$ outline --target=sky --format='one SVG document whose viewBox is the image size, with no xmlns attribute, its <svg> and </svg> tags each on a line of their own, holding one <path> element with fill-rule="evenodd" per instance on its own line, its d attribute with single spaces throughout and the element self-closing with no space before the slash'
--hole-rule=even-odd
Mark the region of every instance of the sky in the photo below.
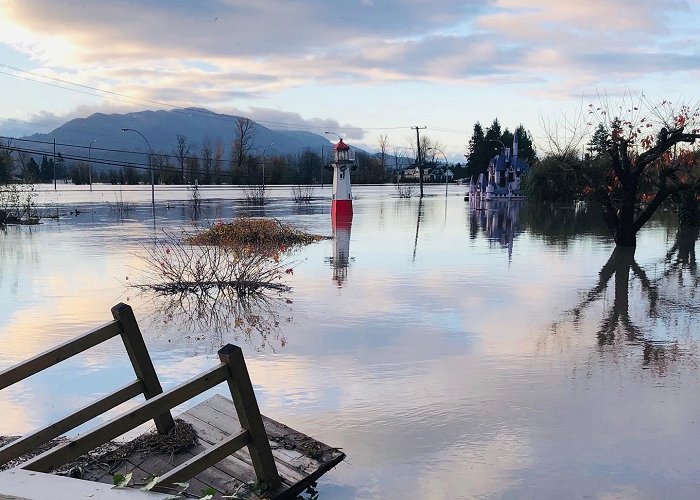
<svg viewBox="0 0 700 500">
<path fill-rule="evenodd" d="M 541 149 L 544 138 L 543 123 L 600 100 L 642 91 L 649 100 L 697 100 L 700 71 L 700 0 L 470 0 L 385 0 L 299 0 L 295 1 L 245 0 L 119 0 L 86 2 L 82 0 L 1 0 L 0 5 L 0 135 L 17 136 L 51 130 L 70 119 L 98 112 L 114 113 L 192 106 L 249 117 L 270 128 L 291 126 L 321 134 L 329 129 L 361 148 L 376 150 L 379 136 L 387 135 L 391 151 L 407 148 L 415 126 L 441 146 L 447 157 L 454 161 L 463 158 L 475 121 L 487 126 L 497 117 L 503 126 L 513 129 L 522 122 Z"/>
</svg>

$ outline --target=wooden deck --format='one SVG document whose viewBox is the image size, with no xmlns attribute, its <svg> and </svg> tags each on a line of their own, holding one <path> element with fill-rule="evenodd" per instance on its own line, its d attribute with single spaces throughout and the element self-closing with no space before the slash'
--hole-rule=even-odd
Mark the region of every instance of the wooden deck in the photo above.
<svg viewBox="0 0 700 500">
<path fill-rule="evenodd" d="M 77 488 L 95 488 L 95 482 L 112 484 L 114 474 L 132 474 L 132 478 L 143 485 L 146 477 L 159 476 L 154 490 L 171 493 L 176 485 L 187 481 L 192 498 L 200 498 L 203 490 L 238 498 L 293 498 L 315 483 L 318 478 L 345 458 L 344 453 L 261 415 L 241 348 L 229 343 L 218 350 L 220 363 L 166 391 L 162 389 L 131 307 L 120 302 L 111 309 L 113 320 L 0 372 L 0 391 L 114 337 L 120 336 L 136 376 L 135 380 L 55 422 L 0 447 L 0 465 L 10 464 L 26 453 L 32 456 L 18 466 L 45 483 L 68 481 Z M 89 459 L 76 469 L 86 481 L 44 474 L 58 469 L 146 422 L 153 421 L 159 434 L 165 435 L 176 427 L 171 412 L 173 408 L 222 383 L 227 385 L 233 401 L 221 396 L 215 396 L 184 413 L 180 418 L 193 425 L 199 443 L 186 453 L 153 455 L 154 451 L 132 451 L 116 468 Z M 139 395 L 146 400 L 125 412 L 41 453 L 36 453 L 44 444 Z M 22 472 L 11 472 L 8 480 L 28 485 L 27 496 L 32 497 L 34 483 Z M 57 498 L 74 498 L 58 485 L 54 490 Z"/>
<path fill-rule="evenodd" d="M 203 489 L 212 488 L 222 495 L 229 495 L 236 493 L 238 497 L 251 499 L 266 498 L 294 498 L 316 482 L 321 476 L 346 458 L 344 453 L 263 415 L 263 420 L 282 485 L 274 491 L 264 493 L 255 489 L 256 477 L 248 450 L 244 448 L 187 481 L 190 485 L 188 492 L 199 495 Z M 159 476 L 190 459 L 199 453 L 221 442 L 226 438 L 240 431 L 241 427 L 232 401 L 217 394 L 176 417 L 193 425 L 198 435 L 199 445 L 188 452 L 172 456 L 159 455 L 144 457 L 137 454 L 131 455 L 119 469 L 112 471 L 91 470 L 86 472 L 85 478 L 111 484 L 113 475 L 132 472 L 135 480 L 140 481 L 150 475 Z"/>
</svg>

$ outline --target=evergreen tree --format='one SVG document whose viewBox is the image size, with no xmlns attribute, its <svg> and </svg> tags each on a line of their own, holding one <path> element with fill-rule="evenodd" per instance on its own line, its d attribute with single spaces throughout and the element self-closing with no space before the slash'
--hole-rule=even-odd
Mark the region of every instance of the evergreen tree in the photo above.
<svg viewBox="0 0 700 500">
<path fill-rule="evenodd" d="M 472 136 L 469 142 L 469 151 L 468 155 L 469 169 L 469 174 L 477 178 L 480 173 L 486 172 L 488 166 L 490 147 L 487 145 L 483 129 L 478 121 L 474 126 Z"/>
<path fill-rule="evenodd" d="M 40 169 L 39 180 L 43 183 L 50 183 L 53 179 L 53 171 L 54 163 L 52 158 L 50 159 L 45 155 L 43 154 Z"/>
<path fill-rule="evenodd" d="M 486 130 L 485 137 L 486 144 L 485 149 L 488 153 L 487 155 L 488 159 L 486 165 L 488 168 L 488 162 L 495 156 L 502 152 L 503 146 L 508 147 L 508 143 L 501 144 L 502 133 L 500 124 L 497 118 L 495 118 L 490 127 Z"/>
<path fill-rule="evenodd" d="M 32 156 L 23 169 L 23 176 L 26 182 L 32 183 L 36 182 L 39 178 L 40 168 Z"/>
<path fill-rule="evenodd" d="M 500 138 L 501 142 L 508 148 L 512 148 L 514 136 L 513 133 L 510 132 L 508 128 L 507 128 L 503 130 L 503 131 Z"/>
<path fill-rule="evenodd" d="M 593 135 L 591 140 L 588 144 L 589 150 L 595 155 L 605 153 L 612 143 L 609 132 L 608 131 L 603 123 L 599 123 Z"/>
<path fill-rule="evenodd" d="M 469 142 L 469 148 L 468 157 L 469 165 L 468 175 L 476 177 L 487 170 L 490 160 L 495 156 L 503 152 L 503 147 L 512 148 L 514 136 L 507 128 L 502 130 L 498 119 L 495 119 L 485 133 L 479 122 L 474 125 L 472 136 Z M 519 157 L 531 166 L 535 163 L 537 157 L 530 134 L 525 129 L 521 123 L 514 131 L 518 134 L 519 146 Z"/>
<path fill-rule="evenodd" d="M 518 154 L 519 158 L 525 161 L 532 167 L 537 160 L 537 156 L 530 133 L 526 130 L 521 123 L 516 129 L 516 133 L 518 134 Z"/>
<path fill-rule="evenodd" d="M 10 153 L 10 150 L 0 146 L 0 184 L 6 184 L 10 182 L 12 178 L 12 173 L 13 159 Z"/>
<path fill-rule="evenodd" d="M 56 179 L 67 179 L 67 171 L 66 164 L 65 160 L 60 152 L 58 152 L 56 160 Z"/>
</svg>

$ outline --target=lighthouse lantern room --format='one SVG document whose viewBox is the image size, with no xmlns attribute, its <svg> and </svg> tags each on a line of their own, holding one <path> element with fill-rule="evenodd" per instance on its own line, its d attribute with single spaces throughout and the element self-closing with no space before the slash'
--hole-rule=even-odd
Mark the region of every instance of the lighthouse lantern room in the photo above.
<svg viewBox="0 0 700 500">
<path fill-rule="evenodd" d="M 352 163 L 350 156 L 350 148 L 340 137 L 338 142 L 333 148 L 334 153 L 333 172 L 333 194 L 331 214 L 334 219 L 337 217 L 346 218 L 352 218 L 352 201 L 350 175 L 350 167 Z"/>
</svg>

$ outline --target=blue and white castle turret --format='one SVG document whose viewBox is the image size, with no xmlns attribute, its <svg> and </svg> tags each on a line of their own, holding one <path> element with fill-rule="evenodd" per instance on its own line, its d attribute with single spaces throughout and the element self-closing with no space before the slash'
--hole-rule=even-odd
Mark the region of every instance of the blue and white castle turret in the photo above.
<svg viewBox="0 0 700 500">
<path fill-rule="evenodd" d="M 513 139 L 512 149 L 504 146 L 502 152 L 491 159 L 487 169 L 486 175 L 480 174 L 476 184 L 475 189 L 470 187 L 468 198 L 470 202 L 491 201 L 501 199 L 522 199 L 523 195 L 520 188 L 523 176 L 529 172 L 530 168 L 526 162 L 519 158 L 518 143 L 518 133 L 516 129 Z"/>
</svg>

